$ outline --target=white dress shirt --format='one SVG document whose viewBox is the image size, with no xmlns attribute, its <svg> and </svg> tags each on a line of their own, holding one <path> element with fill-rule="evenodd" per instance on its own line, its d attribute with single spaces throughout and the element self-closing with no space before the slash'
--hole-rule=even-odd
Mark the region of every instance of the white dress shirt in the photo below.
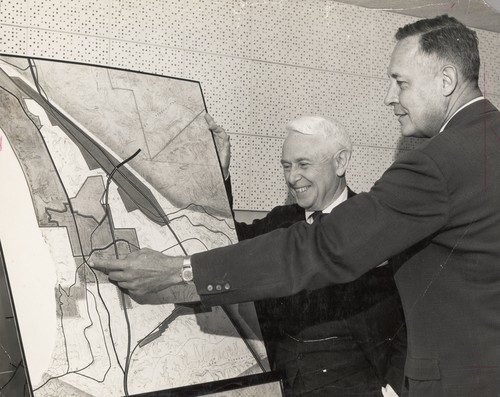
<svg viewBox="0 0 500 397">
<path fill-rule="evenodd" d="M 348 194 L 348 190 L 346 186 L 339 197 L 335 200 L 327 207 L 320 212 L 325 213 L 330 213 L 333 209 L 334 208 L 341 203 L 347 200 Z M 315 211 L 306 210 L 305 212 L 305 216 L 306 222 L 310 223 L 310 225 L 313 221 L 312 215 Z"/>
</svg>

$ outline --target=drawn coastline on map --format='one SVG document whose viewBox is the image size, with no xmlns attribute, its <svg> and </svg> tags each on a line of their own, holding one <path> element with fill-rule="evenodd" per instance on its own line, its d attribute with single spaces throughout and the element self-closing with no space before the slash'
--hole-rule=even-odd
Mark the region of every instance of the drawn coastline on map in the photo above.
<svg viewBox="0 0 500 397">
<path fill-rule="evenodd" d="M 0 137 L 2 141 L 0 167 L 9 178 L 3 183 L 0 195 L 0 235 L 28 371 L 34 396 L 128 395 L 262 372 L 260 361 L 241 337 L 223 309 L 172 305 L 139 305 L 87 264 L 91 258 L 117 258 L 145 246 L 172 255 L 190 254 L 237 242 L 213 141 L 203 117 L 205 108 L 199 83 L 101 67 L 15 57 L 0 57 Z M 190 301 L 191 297 L 180 288 L 171 294 L 178 301 Z"/>
</svg>

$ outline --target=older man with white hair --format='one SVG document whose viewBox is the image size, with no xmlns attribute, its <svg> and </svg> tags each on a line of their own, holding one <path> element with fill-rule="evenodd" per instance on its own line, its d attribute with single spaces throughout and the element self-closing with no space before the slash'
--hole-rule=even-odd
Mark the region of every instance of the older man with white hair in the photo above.
<svg viewBox="0 0 500 397">
<path fill-rule="evenodd" d="M 396 390 L 401 388 L 406 347 L 406 337 L 400 302 L 394 281 L 391 265 L 374 269 L 355 282 L 331 286 L 315 291 L 304 291 L 290 297 L 264 300 L 255 303 L 270 360 L 274 369 L 283 371 L 285 394 L 289 396 L 382 396 L 382 387 L 389 382 Z M 297 204 L 274 207 L 265 217 L 248 224 L 236 222 L 236 230 L 240 240 L 248 239 L 279 228 L 286 228 L 297 222 L 304 221 L 311 223 L 323 213 L 328 213 L 340 203 L 355 195 L 347 186 L 345 174 L 349 164 L 352 148 L 351 140 L 345 128 L 331 117 L 307 116 L 292 121 L 286 126 L 287 136 L 283 144 L 281 161 L 287 185 Z M 230 149 L 229 136 L 207 115 L 207 120 L 216 140 L 227 190 L 232 200 L 229 178 Z"/>
</svg>

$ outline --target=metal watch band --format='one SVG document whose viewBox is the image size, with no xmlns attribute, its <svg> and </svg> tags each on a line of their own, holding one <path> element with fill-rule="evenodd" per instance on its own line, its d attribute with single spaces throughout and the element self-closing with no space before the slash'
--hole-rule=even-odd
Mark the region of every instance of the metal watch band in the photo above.
<svg viewBox="0 0 500 397">
<path fill-rule="evenodd" d="M 192 283 L 193 281 L 193 272 L 191 264 L 191 257 L 187 257 L 183 259 L 183 265 L 181 273 L 181 277 L 184 282 L 187 283 Z"/>
</svg>

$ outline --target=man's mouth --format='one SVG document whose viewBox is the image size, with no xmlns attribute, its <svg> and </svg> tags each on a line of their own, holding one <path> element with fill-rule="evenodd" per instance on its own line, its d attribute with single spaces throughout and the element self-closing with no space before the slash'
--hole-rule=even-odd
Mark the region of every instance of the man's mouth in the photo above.
<svg viewBox="0 0 500 397">
<path fill-rule="evenodd" d="M 401 123 L 403 119 L 403 118 L 407 116 L 407 114 L 397 114 L 396 116 L 398 117 L 398 121 Z"/>
<path fill-rule="evenodd" d="M 308 190 L 309 188 L 307 185 L 306 187 L 302 187 L 294 188 L 294 190 L 298 193 L 302 193 Z"/>
</svg>

